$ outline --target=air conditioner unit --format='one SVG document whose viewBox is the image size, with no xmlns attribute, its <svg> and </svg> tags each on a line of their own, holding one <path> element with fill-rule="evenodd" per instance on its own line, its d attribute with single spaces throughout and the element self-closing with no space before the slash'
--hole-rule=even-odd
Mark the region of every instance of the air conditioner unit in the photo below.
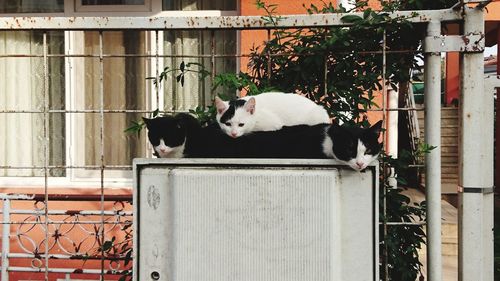
<svg viewBox="0 0 500 281">
<path fill-rule="evenodd" d="M 378 169 L 374 164 L 362 172 L 357 172 L 332 160 L 254 159 L 134 159 L 134 280 L 214 281 L 229 280 L 254 281 L 303 280 L 378 280 Z"/>
</svg>

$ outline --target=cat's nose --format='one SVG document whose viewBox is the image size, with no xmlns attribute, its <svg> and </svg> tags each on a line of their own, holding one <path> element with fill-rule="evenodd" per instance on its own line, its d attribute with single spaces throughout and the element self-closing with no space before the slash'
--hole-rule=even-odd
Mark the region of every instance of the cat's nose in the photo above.
<svg viewBox="0 0 500 281">
<path fill-rule="evenodd" d="M 231 136 L 234 138 L 236 138 L 237 134 L 236 132 L 231 132 Z"/>
<path fill-rule="evenodd" d="M 356 164 L 361 170 L 364 166 L 364 163 L 359 161 L 357 161 Z"/>
</svg>

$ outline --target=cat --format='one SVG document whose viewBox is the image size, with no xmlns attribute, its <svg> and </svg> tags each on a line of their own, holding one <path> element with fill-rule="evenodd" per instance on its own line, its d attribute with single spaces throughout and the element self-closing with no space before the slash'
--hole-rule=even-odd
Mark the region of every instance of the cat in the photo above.
<svg viewBox="0 0 500 281">
<path fill-rule="evenodd" d="M 203 128 L 192 115 L 182 113 L 175 116 L 165 116 L 152 119 L 144 118 L 148 131 L 148 137 L 159 157 L 164 158 L 180 157 L 195 158 L 300 158 L 311 159 L 334 158 L 356 170 L 360 171 L 376 160 L 381 149 L 381 145 L 378 141 L 382 123 L 381 121 L 366 129 L 340 126 L 335 123 L 328 124 L 285 126 L 281 130 L 271 131 L 261 131 L 235 138 L 230 137 L 221 131 L 217 123 L 213 123 Z"/>
<path fill-rule="evenodd" d="M 328 134 L 323 141 L 323 151 L 327 157 L 334 158 L 356 170 L 360 171 L 366 168 L 371 163 L 377 159 L 383 145 L 378 142 L 378 141 L 382 127 L 382 119 L 368 129 L 364 128 L 344 126 L 339 126 L 334 122 L 331 126 Z"/>
<path fill-rule="evenodd" d="M 325 123 L 330 123 L 330 119 L 326 110 L 309 99 L 303 96 L 295 94 L 288 94 L 277 92 L 268 92 L 253 96 L 249 96 L 227 102 L 217 97 L 215 99 L 215 106 L 217 110 L 216 119 L 223 131 L 228 135 L 235 138 L 257 131 L 271 131 L 278 130 L 284 126 L 305 125 L 313 125 Z"/>
<path fill-rule="evenodd" d="M 198 123 L 196 119 L 192 118 L 187 114 L 182 113 L 175 116 L 167 115 L 160 117 L 149 119 L 144 117 L 142 118 L 148 130 L 148 138 L 154 149 L 154 155 L 160 158 L 180 158 L 184 157 L 184 152 L 187 139 L 186 138 L 186 132 L 192 128 L 196 128 Z"/>
</svg>

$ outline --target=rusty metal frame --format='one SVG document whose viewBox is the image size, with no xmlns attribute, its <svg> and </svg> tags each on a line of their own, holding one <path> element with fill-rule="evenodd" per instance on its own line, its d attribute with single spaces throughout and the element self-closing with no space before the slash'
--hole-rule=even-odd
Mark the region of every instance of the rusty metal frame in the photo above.
<svg viewBox="0 0 500 281">
<path fill-rule="evenodd" d="M 132 165 L 105 165 L 103 157 L 104 144 L 103 135 L 103 113 L 149 113 L 149 110 L 128 110 L 104 109 L 103 100 L 103 59 L 109 57 L 145 57 L 154 59 L 156 63 L 156 76 L 159 72 L 158 62 L 160 58 L 176 56 L 165 56 L 158 53 L 159 46 L 158 33 L 163 30 L 211 30 L 212 38 L 215 30 L 223 29 L 246 30 L 267 30 L 269 37 L 272 29 L 287 28 L 307 28 L 314 27 L 347 26 L 351 25 L 342 20 L 343 14 L 323 14 L 321 15 L 299 15 L 283 16 L 276 25 L 270 26 L 266 20 L 259 16 L 243 16 L 169 17 L 156 16 L 148 17 L 93 17 L 73 16 L 41 17 L 37 16 L 23 17 L 0 17 L 0 31 L 37 30 L 44 32 L 44 51 L 42 55 L 24 55 L 24 57 L 39 57 L 44 59 L 44 105 L 43 110 L 2 110 L 0 114 L 21 113 L 41 113 L 44 117 L 44 146 L 45 162 L 43 166 L 31 166 L 27 167 L 7 165 L 0 168 L 9 169 L 44 169 L 44 194 L 40 195 L 40 200 L 46 203 L 57 199 L 51 197 L 49 193 L 48 170 L 52 168 L 60 168 L 73 169 L 80 168 L 95 169 L 100 171 L 99 185 L 100 191 L 98 198 L 102 208 L 98 211 L 102 219 L 98 222 L 104 230 L 104 217 L 109 214 L 104 208 L 104 204 L 109 198 L 104 191 L 106 185 L 104 171 L 108 169 L 117 169 L 130 170 Z M 100 108 L 95 110 L 53 110 L 48 107 L 48 75 L 47 62 L 49 57 L 91 57 L 99 59 L 100 65 Z M 93 113 L 101 116 L 100 139 L 101 158 L 100 165 L 49 165 L 48 154 L 50 133 L 48 131 L 48 116 L 52 113 Z M 102 33 L 115 30 L 146 30 L 156 33 L 154 43 L 156 47 L 156 53 L 149 55 L 136 54 L 122 55 L 109 55 L 102 53 L 103 46 Z M 49 54 L 47 50 L 47 30 L 78 31 L 99 31 L 99 39 L 100 51 L 96 54 L 87 55 Z M 459 37 L 439 36 L 435 34 L 426 38 L 426 52 L 434 53 L 451 51 L 470 52 L 482 52 L 484 48 L 484 34 L 471 34 Z M 461 9 L 446 9 L 427 11 L 407 11 L 388 14 L 392 18 L 404 18 L 414 23 L 447 22 L 460 22 L 464 19 Z M 208 55 L 193 56 L 210 58 L 212 69 L 215 58 L 233 57 L 240 58 L 246 54 L 222 55 L 217 55 L 212 47 L 212 53 Z M 384 100 L 384 108 L 369 111 L 382 111 L 384 118 L 389 111 L 408 111 L 425 110 L 421 108 L 386 108 Z M 45 208 L 43 212 L 45 227 L 55 222 L 50 222 L 49 217 L 53 211 Z M 45 278 L 48 279 L 49 261 L 55 255 L 45 254 L 44 258 L 46 263 Z M 101 270 L 94 273 L 104 276 L 104 259 L 101 259 Z M 160 104 L 160 93 L 158 89 L 154 92 L 156 102 Z M 384 227 L 402 224 L 393 222 L 383 222 Z M 16 224 L 15 220 L 1 223 L 4 227 L 8 225 Z M 406 225 L 420 225 L 424 222 L 404 223 Z M 392 52 L 384 49 L 379 52 L 385 55 Z M 0 57 L 17 57 L 18 55 L 7 54 Z M 287 54 L 268 54 L 269 57 Z M 45 233 L 47 244 L 49 232 Z M 353 13 L 361 17 L 363 13 Z M 104 239 L 103 232 L 100 239 Z M 59 268 L 53 271 L 58 272 Z"/>
<path fill-rule="evenodd" d="M 186 30 L 191 29 L 252 29 L 309 27 L 348 26 L 352 24 L 347 23 L 342 20 L 343 14 L 322 14 L 320 15 L 304 15 L 282 16 L 276 25 L 270 26 L 268 22 L 260 16 L 210 16 L 202 17 L 198 16 L 192 17 L 91 17 L 14 17 L 0 18 L 0 30 L 32 30 L 36 29 L 49 30 L 119 30 L 130 29 L 153 30 L 178 29 Z M 443 10 L 413 11 L 402 11 L 389 14 L 391 18 L 404 18 L 411 22 L 418 23 L 426 23 L 434 20 L 437 21 L 450 22 L 463 20 L 460 10 L 448 9 Z M 355 15 L 362 16 L 362 13 L 349 13 Z"/>
</svg>

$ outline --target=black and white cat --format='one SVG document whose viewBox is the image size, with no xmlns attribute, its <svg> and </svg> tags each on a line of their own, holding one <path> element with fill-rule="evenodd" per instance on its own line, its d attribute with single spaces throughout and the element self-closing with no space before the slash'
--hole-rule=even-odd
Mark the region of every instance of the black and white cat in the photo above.
<svg viewBox="0 0 500 281">
<path fill-rule="evenodd" d="M 379 121 L 369 128 L 364 128 L 344 126 L 340 126 L 335 123 L 332 124 L 326 137 L 323 142 L 323 151 L 327 157 L 336 159 L 348 165 L 355 170 L 363 170 L 371 163 L 377 159 L 383 145 L 378 142 L 380 133 L 382 129 L 382 121 Z"/>
<path fill-rule="evenodd" d="M 303 96 L 295 94 L 288 94 L 277 92 L 268 92 L 253 96 L 249 96 L 227 102 L 215 97 L 215 105 L 217 110 L 216 119 L 223 131 L 230 136 L 236 138 L 249 133 L 257 131 L 272 131 L 281 129 L 283 126 L 306 125 L 313 125 L 326 123 L 330 123 L 330 119 L 326 110 L 309 99 Z"/>
<path fill-rule="evenodd" d="M 335 124 L 329 124 L 286 126 L 276 131 L 260 131 L 237 138 L 229 137 L 221 131 L 217 124 L 212 124 L 206 127 L 202 127 L 195 118 L 188 114 L 178 114 L 174 116 L 165 116 L 153 119 L 144 119 L 147 127 L 149 139 L 159 157 L 220 158 L 307 158 L 311 159 L 320 158 L 334 158 L 348 165 L 355 170 L 363 170 L 372 162 L 376 160 L 381 149 L 381 145 L 378 141 L 382 123 L 381 121 L 367 129 L 346 127 Z"/>
</svg>

